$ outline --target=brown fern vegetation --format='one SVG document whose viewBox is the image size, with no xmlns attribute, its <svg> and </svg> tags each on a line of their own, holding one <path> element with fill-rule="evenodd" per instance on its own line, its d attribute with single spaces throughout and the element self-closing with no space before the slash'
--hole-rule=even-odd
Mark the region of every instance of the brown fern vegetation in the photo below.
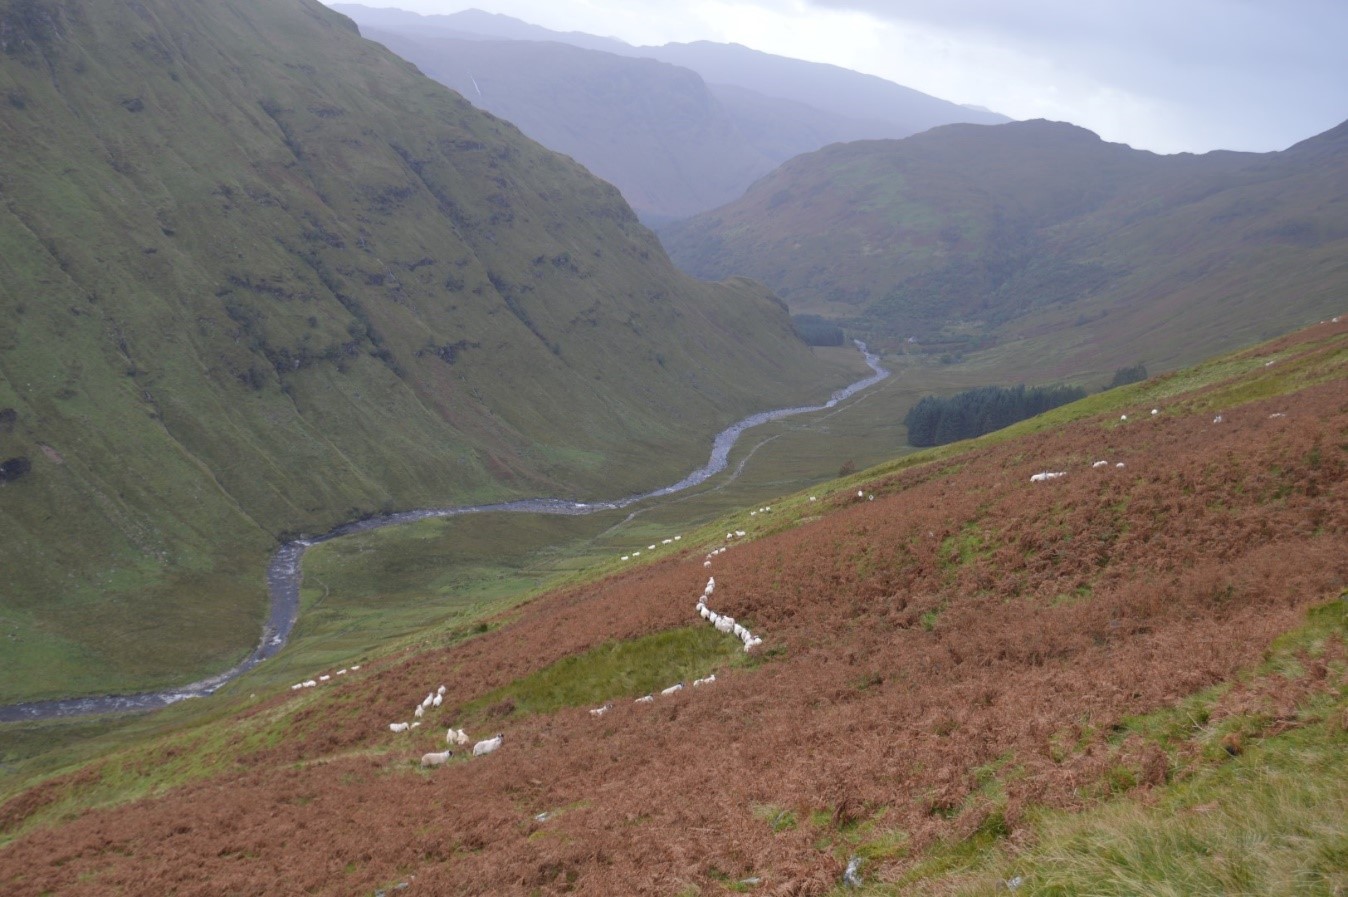
<svg viewBox="0 0 1348 897">
<path fill-rule="evenodd" d="M 1129 718 L 1166 708 L 1256 667 L 1276 637 L 1300 624 L 1308 607 L 1339 595 L 1348 576 L 1348 392 L 1341 368 L 1332 380 L 1224 410 L 1219 424 L 1200 393 L 1178 396 L 1157 415 L 1100 416 L 895 473 L 869 484 L 873 502 L 844 492 L 827 499 L 825 513 L 717 557 L 715 606 L 767 637 L 757 661 L 719 674 L 717 683 L 638 706 L 617 694 L 612 712 L 596 720 L 581 707 L 528 716 L 505 709 L 479 734 L 506 733 L 502 751 L 426 773 L 415 766 L 471 700 L 591 646 L 689 624 L 706 575 L 699 552 L 540 599 L 488 633 L 441 651 L 386 659 L 317 697 L 276 695 L 249 712 L 281 714 L 288 702 L 309 702 L 289 717 L 284 737 L 239 754 L 222 773 L 131 803 L 39 819 L 43 809 L 107 775 L 98 766 L 52 781 L 0 807 L 0 832 L 23 832 L 0 852 L 0 879 L 7 894 L 361 894 L 408 881 L 408 894 L 718 894 L 753 876 L 756 894 L 823 894 L 838 883 L 850 832 L 890 833 L 902 847 L 871 863 L 872 880 L 898 877 L 931 847 L 978 835 L 1023 839 L 1030 807 L 1079 808 L 1122 790 L 1160 785 L 1180 773 L 1176 758 L 1139 737 L 1117 738 Z M 1219 714 L 1266 710 L 1272 731 L 1297 725 L 1295 707 L 1309 694 L 1344 687 L 1341 644 L 1298 671 L 1246 681 L 1221 700 Z M 409 738 L 386 729 L 440 681 L 448 685 L 444 712 Z M 1348 327 L 1324 324 L 1261 350 L 1286 356 L 1342 345 Z M 1030 483 L 1040 470 L 1067 470 L 1060 480 Z"/>
</svg>

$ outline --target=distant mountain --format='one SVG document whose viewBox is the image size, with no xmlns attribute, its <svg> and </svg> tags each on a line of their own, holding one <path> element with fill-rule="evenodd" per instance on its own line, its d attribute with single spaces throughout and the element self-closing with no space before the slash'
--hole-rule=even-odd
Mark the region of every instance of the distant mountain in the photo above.
<svg viewBox="0 0 1348 897">
<path fill-rule="evenodd" d="M 1342 127 L 1281 153 L 1160 156 L 1104 142 L 1087 130 L 1038 120 L 991 127 L 951 125 L 898 141 L 874 141 L 835 146 L 789 161 L 728 206 L 668 228 L 661 234 L 677 263 L 701 277 L 747 274 L 769 284 L 797 311 L 826 315 L 894 344 L 909 338 L 943 352 L 1017 340 L 1061 357 L 1064 372 L 1145 358 L 1159 367 L 1191 361 L 1325 315 L 1348 286 L 1348 180 Z"/>
<path fill-rule="evenodd" d="M 142 687 L 222 669 L 256 644 L 264 605 L 262 565 L 281 532 L 321 532 L 346 519 L 391 509 L 537 494 L 612 497 L 675 480 L 701 461 L 712 433 L 748 411 L 825 395 L 840 379 L 796 339 L 781 303 L 753 283 L 704 284 L 678 273 L 615 189 L 415 71 L 316 0 L 118 1 L 78 4 L 35 0 L 0 6 L 0 367 L 0 615 L 5 627 L 0 699 Z M 99 670 L 96 678 L 71 678 L 72 669 Z"/>
<path fill-rule="evenodd" d="M 532 138 L 583 163 L 591 172 L 617 186 L 627 201 L 648 223 L 680 218 L 735 200 L 749 183 L 773 169 L 781 161 L 757 149 L 699 76 L 689 70 L 650 59 L 636 59 L 550 42 L 454 39 L 447 37 L 420 37 L 368 28 L 363 33 L 417 65 L 428 76 L 460 92 L 476 105 L 517 125 Z"/>
<path fill-rule="evenodd" d="M 655 223 L 690 216 L 738 197 L 749 184 L 788 158 L 837 142 L 868 138 L 898 138 L 947 122 L 1005 122 L 1006 117 L 949 103 L 880 79 L 832 66 L 778 57 L 737 46 L 704 43 L 643 48 L 575 32 L 555 32 L 505 16 L 470 10 L 450 15 L 425 15 L 339 3 L 335 8 L 353 16 L 367 36 L 388 46 L 432 77 L 461 92 L 476 105 L 513 122 L 533 138 L 572 157 L 617 186 L 645 221 Z"/>
</svg>

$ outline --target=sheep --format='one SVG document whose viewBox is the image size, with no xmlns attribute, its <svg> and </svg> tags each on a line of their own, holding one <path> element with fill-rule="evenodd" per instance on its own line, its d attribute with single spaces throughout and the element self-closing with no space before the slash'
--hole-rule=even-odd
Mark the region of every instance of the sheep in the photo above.
<svg viewBox="0 0 1348 897">
<path fill-rule="evenodd" d="M 434 707 L 441 707 L 443 700 L 443 694 L 437 694 L 434 698 L 432 703 Z"/>
<path fill-rule="evenodd" d="M 1120 421 L 1125 422 L 1128 420 L 1128 416 L 1126 414 L 1122 414 L 1120 417 Z"/>
<path fill-rule="evenodd" d="M 677 535 L 673 537 L 673 541 L 681 541 L 681 535 Z"/>
<path fill-rule="evenodd" d="M 410 726 L 407 722 L 389 723 L 389 731 L 396 733 L 406 732 L 410 730 Z"/>
<path fill-rule="evenodd" d="M 652 544 L 648 546 L 647 550 L 649 551 L 657 549 L 655 544 Z"/>
<path fill-rule="evenodd" d="M 763 643 L 763 638 L 756 636 L 754 636 L 744 643 L 744 650 L 747 652 Z"/>
<path fill-rule="evenodd" d="M 1219 424 L 1223 423 L 1224 419 L 1223 414 L 1217 414 L 1213 419 L 1212 424 Z"/>
<path fill-rule="evenodd" d="M 290 690 L 298 690 L 304 687 L 303 683 L 297 683 L 290 686 Z"/>
<path fill-rule="evenodd" d="M 699 605 L 699 609 L 698 612 L 700 617 L 705 620 L 709 620 L 712 613 L 705 605 Z"/>
<path fill-rule="evenodd" d="M 704 590 L 704 594 L 709 595 L 714 591 L 715 585 L 715 581 L 714 576 L 710 576 Z"/>
<path fill-rule="evenodd" d="M 654 699 L 653 695 L 648 694 L 635 700 L 634 703 L 653 703 Z"/>
<path fill-rule="evenodd" d="M 469 744 L 470 738 L 464 730 L 449 727 L 446 737 L 446 743 L 463 746 Z"/>
<path fill-rule="evenodd" d="M 422 700 L 421 705 L 423 707 L 430 707 L 434 701 L 435 693 L 430 693 Z"/>
<path fill-rule="evenodd" d="M 332 676 L 324 674 L 318 677 L 318 682 L 326 682 L 330 680 Z"/>
<path fill-rule="evenodd" d="M 436 694 L 442 696 L 446 693 L 447 687 L 443 684 L 438 687 Z"/>
<path fill-rule="evenodd" d="M 681 682 L 660 691 L 662 696 L 671 696 L 684 688 L 683 682 Z"/>
<path fill-rule="evenodd" d="M 344 668 L 337 671 L 335 675 L 340 676 L 347 674 L 348 670 Z"/>
<path fill-rule="evenodd" d="M 733 618 L 726 616 L 720 616 L 714 625 L 718 631 L 729 634 L 733 629 L 735 622 Z"/>
<path fill-rule="evenodd" d="M 746 536 L 746 531 L 740 530 L 736 530 L 736 536 L 742 538 Z"/>
<path fill-rule="evenodd" d="M 1159 414 L 1159 409 L 1156 408 L 1152 408 L 1150 412 L 1152 416 L 1155 416 Z"/>
<path fill-rule="evenodd" d="M 672 538 L 667 538 L 662 540 L 661 544 L 666 545 L 672 544 L 673 540 Z"/>
<path fill-rule="evenodd" d="M 732 631 L 735 636 L 743 640 L 747 638 L 748 630 L 739 623 L 735 623 L 732 627 Z"/>
<path fill-rule="evenodd" d="M 1125 467 L 1125 463 L 1123 462 L 1119 462 L 1115 464 L 1115 467 L 1120 469 Z"/>
<path fill-rule="evenodd" d="M 716 677 L 714 673 L 706 677 L 694 680 L 693 685 L 695 687 L 708 684 L 712 684 L 716 681 Z"/>
<path fill-rule="evenodd" d="M 316 687 L 318 683 L 315 680 L 311 679 L 302 683 L 303 687 L 307 688 L 311 688 Z"/>
<path fill-rule="evenodd" d="M 715 626 L 717 626 L 722 617 L 713 611 L 709 610 L 707 615 L 704 618 L 710 623 Z"/>
<path fill-rule="evenodd" d="M 710 560 L 705 560 L 703 564 L 704 568 L 709 568 L 713 565 L 712 564 Z"/>
<path fill-rule="evenodd" d="M 419 721 L 415 721 L 410 724 L 410 729 L 414 729 L 423 724 Z"/>
<path fill-rule="evenodd" d="M 815 502 L 817 501 L 817 497 L 812 495 L 813 496 L 809 496 L 809 501 L 811 502 Z"/>
<path fill-rule="evenodd" d="M 1097 469 L 1103 467 L 1107 467 L 1109 462 L 1104 460 L 1100 460 L 1093 463 L 1092 467 Z"/>
<path fill-rule="evenodd" d="M 419 705 L 414 709 L 414 714 L 415 718 L 420 719 L 424 716 L 425 706 Z"/>
<path fill-rule="evenodd" d="M 354 665 L 350 668 L 351 670 L 352 671 L 357 671 L 361 669 L 361 665 Z"/>
<path fill-rule="evenodd" d="M 1031 482 L 1043 482 L 1059 478 L 1066 475 L 1066 471 L 1058 471 L 1056 472 L 1046 471 L 1032 475 Z"/>
<path fill-rule="evenodd" d="M 864 497 L 864 491 L 862 490 L 858 490 L 856 496 L 859 500 L 860 499 Z"/>
<path fill-rule="evenodd" d="M 491 738 L 477 742 L 473 748 L 473 754 L 476 756 L 488 754 L 500 748 L 503 742 L 503 734 L 499 733 Z"/>
<path fill-rule="evenodd" d="M 619 559 L 622 561 L 627 561 L 630 559 L 630 555 L 624 555 Z"/>
<path fill-rule="evenodd" d="M 452 751 L 446 750 L 441 752 L 425 753 L 421 758 L 420 764 L 422 768 L 426 768 L 444 765 L 452 755 Z"/>
<path fill-rule="evenodd" d="M 611 703 L 607 703 L 600 707 L 589 710 L 589 715 L 596 717 L 601 717 L 611 709 Z"/>
</svg>

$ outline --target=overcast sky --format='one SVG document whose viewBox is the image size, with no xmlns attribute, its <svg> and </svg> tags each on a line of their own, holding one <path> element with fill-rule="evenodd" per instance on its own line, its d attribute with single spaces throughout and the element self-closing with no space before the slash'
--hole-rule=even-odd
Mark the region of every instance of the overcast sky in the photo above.
<svg viewBox="0 0 1348 897">
<path fill-rule="evenodd" d="M 835 64 L 880 76 L 953 102 L 981 105 L 1015 118 L 1047 118 L 1081 124 L 1109 140 L 1164 153 L 1218 149 L 1279 150 L 1348 119 L 1348 0 L 475 0 L 350 0 L 422 13 L 450 13 L 471 7 L 512 16 L 557 30 L 578 30 L 642 44 L 704 40 L 739 43 L 762 51 Z"/>
</svg>

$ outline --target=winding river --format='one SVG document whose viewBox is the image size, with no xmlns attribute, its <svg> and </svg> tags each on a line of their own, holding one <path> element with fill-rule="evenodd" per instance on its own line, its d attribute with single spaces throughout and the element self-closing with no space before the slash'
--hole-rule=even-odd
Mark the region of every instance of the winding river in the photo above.
<svg viewBox="0 0 1348 897">
<path fill-rule="evenodd" d="M 282 650 L 298 618 L 300 602 L 301 562 L 305 550 L 311 545 L 350 534 L 427 519 L 493 512 L 577 515 L 620 509 L 646 500 L 663 497 L 694 487 L 725 469 L 732 448 L 745 431 L 771 421 L 831 408 L 891 375 L 861 341 L 854 341 L 873 374 L 834 393 L 825 404 L 784 408 L 750 415 L 721 431 L 715 438 L 708 463 L 672 485 L 616 500 L 589 503 L 542 498 L 490 504 L 412 510 L 348 522 L 320 536 L 288 542 L 275 552 L 267 570 L 270 609 L 260 643 L 243 661 L 222 673 L 178 688 L 148 693 L 96 696 L 0 705 L 0 723 L 159 709 L 181 700 L 206 696 Z"/>
</svg>

